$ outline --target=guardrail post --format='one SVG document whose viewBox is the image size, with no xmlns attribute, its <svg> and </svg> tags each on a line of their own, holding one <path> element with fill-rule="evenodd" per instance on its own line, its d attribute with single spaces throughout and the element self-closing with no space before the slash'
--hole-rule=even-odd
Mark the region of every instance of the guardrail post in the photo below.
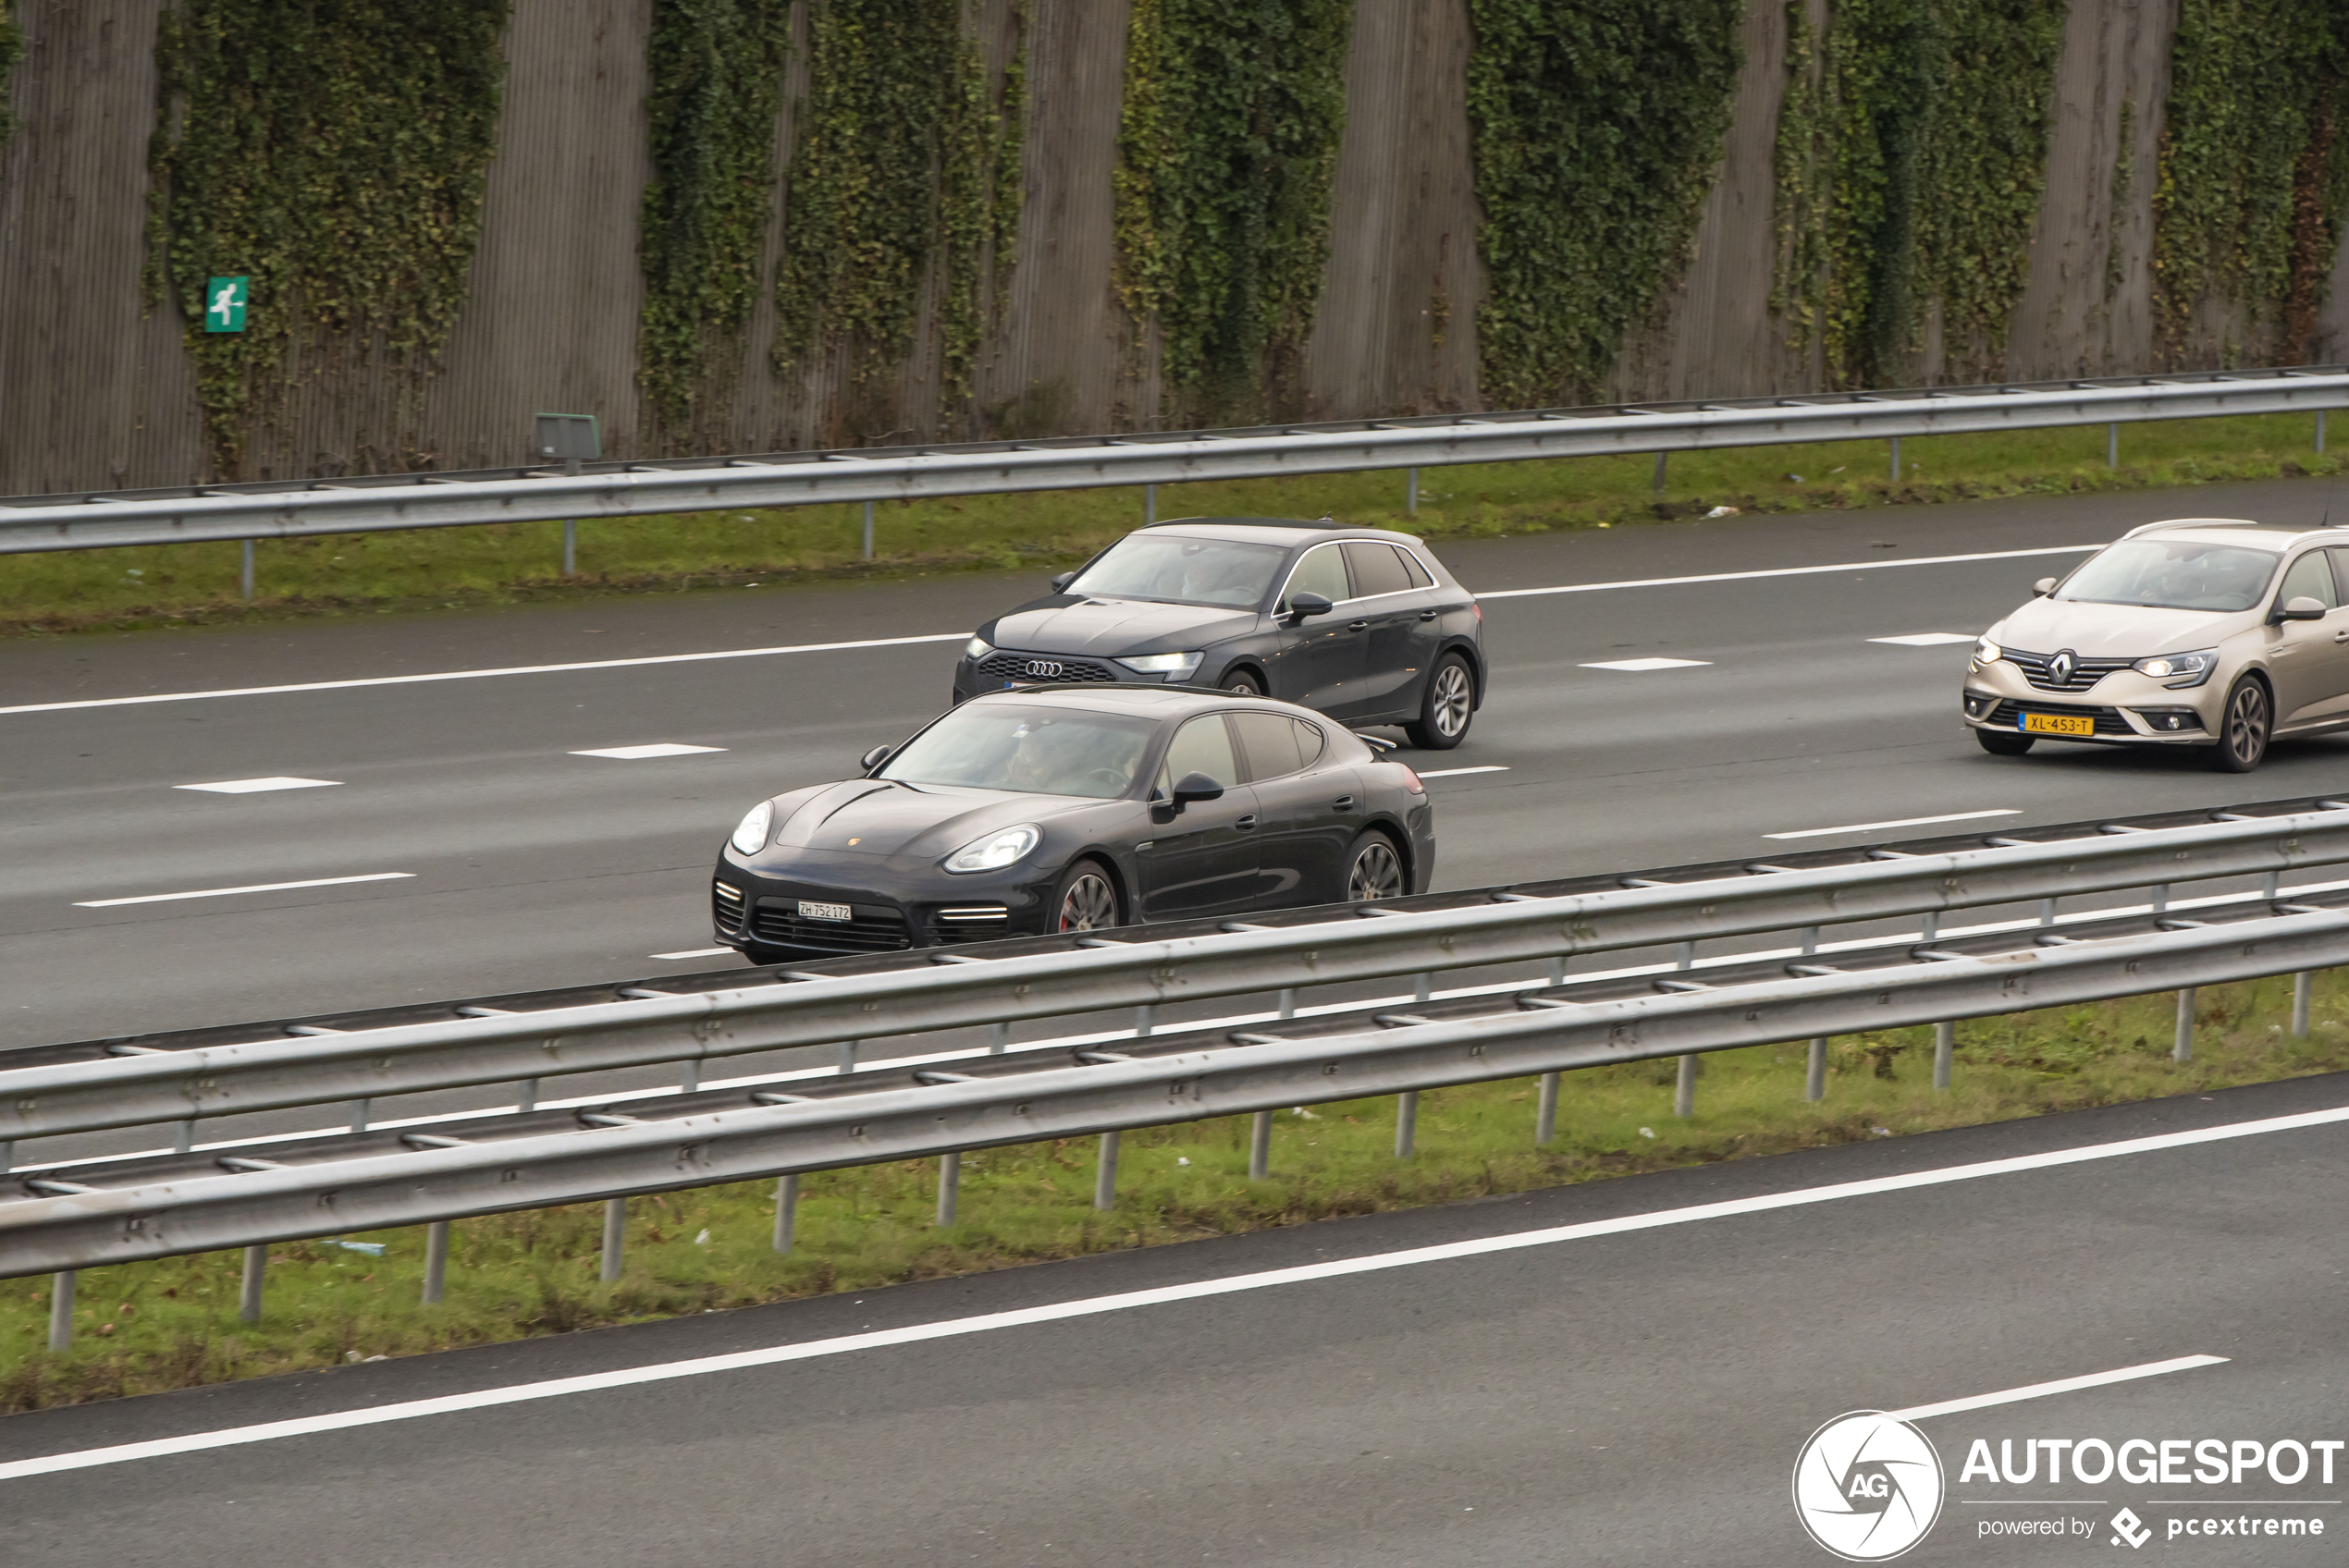
<svg viewBox="0 0 2349 1568">
<path fill-rule="evenodd" d="M 1286 987 L 1279 990 L 1277 994 L 1278 1016 L 1281 1020 L 1286 1021 L 1294 1018 L 1296 1004 L 1296 988 Z"/>
<path fill-rule="evenodd" d="M 1692 1053 L 1679 1057 L 1675 1095 L 1675 1115 L 1684 1120 L 1693 1115 L 1697 1058 Z"/>
<path fill-rule="evenodd" d="M 776 1212 L 772 1241 L 773 1250 L 780 1256 L 789 1255 L 793 1247 L 795 1236 L 795 1213 L 798 1197 L 799 1176 L 794 1173 L 779 1178 L 776 1199 Z"/>
<path fill-rule="evenodd" d="M 1430 974 L 1423 972 L 1414 975 L 1413 999 L 1417 1003 L 1424 1004 L 1430 1000 L 1432 986 Z"/>
<path fill-rule="evenodd" d="M 837 1072 L 842 1074 L 853 1073 L 856 1068 L 860 1042 L 855 1038 L 841 1042 L 838 1048 Z"/>
<path fill-rule="evenodd" d="M 517 1114 L 528 1114 L 535 1112 L 541 1081 L 535 1077 L 522 1081 L 516 1107 Z"/>
<path fill-rule="evenodd" d="M 1542 1073 L 1539 1083 L 1535 1140 L 1537 1146 L 1553 1141 L 1556 1134 L 1556 1122 L 1561 1074 L 1557 1070 Z"/>
<path fill-rule="evenodd" d="M 1950 1088 L 1954 1044 L 1954 1022 L 1944 1022 L 1935 1024 L 1935 1051 L 1933 1086 L 1937 1091 L 1947 1091 Z"/>
<path fill-rule="evenodd" d="M 563 526 L 561 576 L 568 578 L 576 574 L 575 562 L 575 520 L 565 520 Z"/>
<path fill-rule="evenodd" d="M 248 538 L 241 541 L 240 591 L 242 598 L 249 602 L 254 598 L 254 540 Z"/>
<path fill-rule="evenodd" d="M 2149 888 L 2150 912 L 2157 916 L 2166 913 L 2171 889 L 2169 884 L 2156 884 Z"/>
<path fill-rule="evenodd" d="M 56 1271 L 52 1277 L 52 1294 L 48 1342 L 51 1353 L 61 1353 L 68 1347 L 71 1340 L 73 1305 L 77 1278 L 76 1270 Z"/>
<path fill-rule="evenodd" d="M 1251 1180 L 1263 1180 L 1269 1176 L 1269 1158 L 1273 1119 L 1270 1109 L 1255 1112 L 1251 1121 L 1248 1175 Z"/>
<path fill-rule="evenodd" d="M 13 1169 L 13 1140 L 0 1139 L 0 1172 L 5 1172 Z"/>
<path fill-rule="evenodd" d="M 1666 490 L 1668 453 L 1660 451 L 1655 456 L 1653 482 L 1653 491 L 1657 494 L 1662 494 Z"/>
<path fill-rule="evenodd" d="M 1146 1038 L 1152 1033 L 1154 1017 L 1153 1004 L 1144 1003 L 1136 1007 L 1136 1021 L 1134 1032 L 1137 1038 Z"/>
<path fill-rule="evenodd" d="M 2184 987 L 2177 991 L 2177 1012 L 2173 1060 L 2182 1063 L 2192 1060 L 2195 987 Z"/>
<path fill-rule="evenodd" d="M 1156 487 L 1154 484 L 1145 485 L 1144 526 L 1152 526 L 1155 521 L 1155 493 Z"/>
<path fill-rule="evenodd" d="M 191 1117 L 174 1123 L 174 1153 L 183 1155 L 191 1153 L 195 1135 L 194 1121 Z M 6 1145 L 0 1143 L 0 1170 L 6 1169 Z"/>
<path fill-rule="evenodd" d="M 874 503 L 869 500 L 863 503 L 862 526 L 862 558 L 868 561 L 874 558 Z"/>
<path fill-rule="evenodd" d="M 2107 463 L 2109 468 L 2118 469 L 2118 423 L 2108 424 Z"/>
<path fill-rule="evenodd" d="M 450 1221 L 439 1220 L 427 1224 L 424 1270 L 421 1299 L 424 1305 L 441 1305 L 444 1296 L 445 1278 L 450 1235 Z"/>
<path fill-rule="evenodd" d="M 2057 923 L 2057 913 L 2058 900 L 2054 896 L 2040 900 L 2038 925 L 2042 927 L 2051 927 Z"/>
<path fill-rule="evenodd" d="M 680 1093 L 684 1094 L 694 1094 L 699 1091 L 701 1061 L 697 1059 L 687 1059 L 680 1064 Z"/>
<path fill-rule="evenodd" d="M 1809 1040 L 1805 1091 L 1805 1102 L 1817 1103 L 1824 1099 L 1826 1084 L 1827 1038 L 1818 1037 Z"/>
<path fill-rule="evenodd" d="M 1397 1096 L 1397 1119 L 1395 1144 L 1395 1154 L 1397 1158 L 1408 1158 L 1412 1154 L 1415 1143 L 1418 1091 L 1405 1091 Z"/>
<path fill-rule="evenodd" d="M 2327 410 L 2320 409 L 2316 411 L 2314 451 L 2320 456 L 2325 450 L 2326 431 L 2326 416 Z"/>
<path fill-rule="evenodd" d="M 350 1131 L 354 1134 L 364 1133 L 367 1130 L 370 1118 L 371 1102 L 369 1098 L 363 1097 L 350 1101 L 351 1112 Z"/>
<path fill-rule="evenodd" d="M 1114 1208 L 1117 1164 L 1119 1149 L 1119 1133 L 1114 1130 L 1101 1134 L 1099 1159 L 1093 1206 L 1096 1210 L 1107 1211 Z"/>
<path fill-rule="evenodd" d="M 1420 471 L 1418 467 L 1412 467 L 1408 470 L 1407 515 L 1416 516 L 1419 508 L 1420 488 Z M 2321 412 L 2319 418 L 2319 435 L 2318 450 L 2321 451 Z"/>
<path fill-rule="evenodd" d="M 2306 1038 L 2310 1032 L 2310 1002 L 2312 974 L 2304 971 L 2294 974 L 2291 1033 L 2294 1037 Z"/>
<path fill-rule="evenodd" d="M 605 1284 L 620 1280 L 622 1271 L 627 1198 L 620 1197 L 606 1200 L 604 1207 L 599 1279 Z"/>
<path fill-rule="evenodd" d="M 1896 435 L 1889 439 L 1890 458 L 1890 481 L 1897 485 L 1900 477 L 1900 437 Z"/>
<path fill-rule="evenodd" d="M 1002 1055 L 1008 1049 L 1009 1023 L 1000 1021 L 990 1025 L 989 1049 L 990 1055 Z"/>
<path fill-rule="evenodd" d="M 249 1323 L 258 1322 L 262 1316 L 263 1292 L 267 1257 L 267 1249 L 265 1245 L 249 1245 L 244 1248 L 240 1306 L 240 1320 Z"/>
<path fill-rule="evenodd" d="M 943 1153 L 939 1158 L 939 1180 L 936 1211 L 936 1225 L 942 1229 L 955 1223 L 958 1202 L 961 1150 Z"/>
</svg>

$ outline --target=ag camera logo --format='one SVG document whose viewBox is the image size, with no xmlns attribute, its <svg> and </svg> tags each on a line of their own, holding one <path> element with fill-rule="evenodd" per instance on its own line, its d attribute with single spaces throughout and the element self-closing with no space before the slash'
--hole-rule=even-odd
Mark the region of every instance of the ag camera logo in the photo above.
<svg viewBox="0 0 2349 1568">
<path fill-rule="evenodd" d="M 1874 1562 L 1897 1558 L 1925 1537 L 1937 1519 L 1944 1498 L 1945 1477 L 1937 1451 L 1917 1427 L 1881 1412 L 1858 1411 L 1837 1417 L 1816 1430 L 1805 1444 L 1793 1469 L 1792 1492 L 1797 1515 L 1813 1539 L 1831 1554 L 1849 1562 Z"/>
</svg>

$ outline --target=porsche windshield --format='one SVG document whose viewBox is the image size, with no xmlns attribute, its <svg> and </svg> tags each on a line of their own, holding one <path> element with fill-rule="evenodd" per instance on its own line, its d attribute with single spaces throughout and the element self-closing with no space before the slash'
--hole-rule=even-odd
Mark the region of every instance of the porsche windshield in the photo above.
<svg viewBox="0 0 2349 1568">
<path fill-rule="evenodd" d="M 2060 586 L 2053 597 L 2060 600 L 2220 612 L 2237 612 L 2252 608 L 2262 597 L 2280 557 L 2272 552 L 2225 545 L 2150 537 L 2119 542 L 2090 559 Z"/>
<path fill-rule="evenodd" d="M 1286 553 L 1283 546 L 1150 532 L 1129 534 L 1110 548 L 1070 584 L 1067 592 L 1189 605 L 1251 609 L 1261 604 Z"/>
<path fill-rule="evenodd" d="M 1109 799 L 1125 794 L 1131 787 L 1157 727 L 1155 721 L 1101 713 L 992 703 L 969 704 L 951 712 L 917 736 L 882 767 L 877 777 L 901 782 Z"/>
</svg>

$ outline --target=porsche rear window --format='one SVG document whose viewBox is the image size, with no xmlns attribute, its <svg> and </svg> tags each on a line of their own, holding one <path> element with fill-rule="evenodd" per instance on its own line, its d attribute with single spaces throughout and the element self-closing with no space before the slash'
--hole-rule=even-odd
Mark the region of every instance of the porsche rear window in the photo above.
<svg viewBox="0 0 2349 1568">
<path fill-rule="evenodd" d="M 1129 534 L 1110 548 L 1070 584 L 1066 592 L 1170 603 L 1253 609 L 1262 602 L 1287 551 L 1280 546 L 1152 532 Z"/>
<path fill-rule="evenodd" d="M 1128 792 L 1158 726 L 1155 721 L 1101 713 L 989 703 L 958 707 L 917 736 L 882 767 L 878 777 L 900 782 L 1110 799 Z"/>
<path fill-rule="evenodd" d="M 2242 612 L 2259 603 L 2280 558 L 2270 552 L 2219 544 L 2143 538 L 2118 542 L 2088 560 L 2058 588 L 2053 596 L 2060 600 L 2220 612 Z"/>
</svg>

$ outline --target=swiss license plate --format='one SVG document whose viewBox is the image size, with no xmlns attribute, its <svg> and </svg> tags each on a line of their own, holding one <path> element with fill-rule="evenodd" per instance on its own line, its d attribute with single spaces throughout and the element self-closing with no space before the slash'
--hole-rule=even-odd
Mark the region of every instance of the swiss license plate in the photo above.
<svg viewBox="0 0 2349 1568">
<path fill-rule="evenodd" d="M 845 904 L 807 900 L 800 900 L 797 907 L 799 916 L 804 919 L 842 922 L 848 922 L 853 918 L 851 907 Z"/>
<path fill-rule="evenodd" d="M 2022 732 L 2082 737 L 2093 736 L 2095 728 L 2092 717 L 2026 713 L 2021 717 L 2020 728 Z"/>
</svg>

